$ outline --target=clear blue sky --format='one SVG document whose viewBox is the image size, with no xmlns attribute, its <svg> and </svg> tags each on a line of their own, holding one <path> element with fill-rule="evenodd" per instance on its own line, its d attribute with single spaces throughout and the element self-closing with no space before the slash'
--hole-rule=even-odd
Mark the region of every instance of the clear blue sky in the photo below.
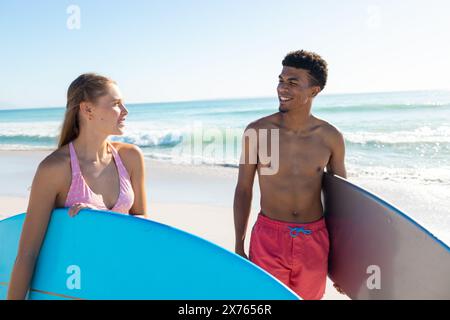
<svg viewBox="0 0 450 320">
<path fill-rule="evenodd" d="M 220 0 L 150 1 L 124 1 L 0 0 L 0 107 L 27 107 L 64 105 L 67 87 L 74 78 L 84 72 L 94 71 L 110 76 L 118 82 L 127 102 L 149 102 L 261 96 L 274 96 L 282 58 L 289 50 L 304 49 L 315 51 L 323 56 L 329 63 L 329 80 L 325 93 L 386 91 L 428 89 L 448 89 L 450 70 L 450 44 L 448 40 L 450 3 L 446 0 L 370 1 L 250 1 Z M 66 25 L 71 15 L 65 11 L 72 3 L 80 8 L 80 29 L 70 30 Z"/>
</svg>

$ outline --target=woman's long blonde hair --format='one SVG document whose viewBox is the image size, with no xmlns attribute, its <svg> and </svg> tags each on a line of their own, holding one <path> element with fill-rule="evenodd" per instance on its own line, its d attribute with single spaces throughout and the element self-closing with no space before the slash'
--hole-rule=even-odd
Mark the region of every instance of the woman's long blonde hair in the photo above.
<svg viewBox="0 0 450 320">
<path fill-rule="evenodd" d="M 80 132 L 79 106 L 81 102 L 95 102 L 97 98 L 106 94 L 110 84 L 115 84 L 114 81 L 106 77 L 93 73 L 87 73 L 81 75 L 72 82 L 68 89 L 67 98 L 66 111 L 59 138 L 58 147 L 59 148 L 67 144 L 77 138 Z"/>
</svg>

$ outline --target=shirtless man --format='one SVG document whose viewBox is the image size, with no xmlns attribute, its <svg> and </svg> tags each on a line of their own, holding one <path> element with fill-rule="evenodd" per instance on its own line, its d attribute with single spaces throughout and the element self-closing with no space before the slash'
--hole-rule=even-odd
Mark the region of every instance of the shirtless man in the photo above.
<svg viewBox="0 0 450 320">
<path fill-rule="evenodd" d="M 258 172 L 259 184 L 261 196 L 260 203 L 261 210 L 251 233 L 249 259 L 276 277 L 305 299 L 321 299 L 324 295 L 327 273 L 329 243 L 328 234 L 324 219 L 321 198 L 322 178 L 324 170 L 346 178 L 346 171 L 344 162 L 345 148 L 343 136 L 334 126 L 312 115 L 311 110 L 313 100 L 324 87 L 327 79 L 327 64 L 320 56 L 314 53 L 302 50 L 289 53 L 282 62 L 283 66 L 277 89 L 279 100 L 279 112 L 260 119 L 248 125 L 245 132 L 267 129 L 267 141 L 258 141 L 254 143 L 245 137 L 243 141 L 243 150 L 234 200 L 235 241 L 235 252 L 246 258 L 244 243 L 250 212 L 255 172 Z M 279 156 L 276 174 L 263 174 L 263 169 L 272 165 L 261 162 L 260 143 L 267 143 L 270 155 L 276 154 L 272 149 L 278 148 Z M 279 139 L 276 145 L 270 145 L 270 134 L 272 129 L 278 129 Z M 251 163 L 252 155 L 256 163 Z"/>
</svg>

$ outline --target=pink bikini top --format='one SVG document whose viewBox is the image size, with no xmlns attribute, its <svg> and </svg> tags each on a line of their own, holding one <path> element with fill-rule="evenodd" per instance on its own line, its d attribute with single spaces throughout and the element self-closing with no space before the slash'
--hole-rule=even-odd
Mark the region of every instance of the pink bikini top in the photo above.
<svg viewBox="0 0 450 320">
<path fill-rule="evenodd" d="M 134 194 L 128 172 L 124 166 L 118 153 L 112 145 L 108 141 L 107 143 L 111 150 L 118 171 L 120 184 L 120 189 L 118 198 L 114 206 L 110 209 L 105 206 L 102 196 L 93 192 L 87 184 L 82 175 L 76 153 L 72 143 L 72 141 L 69 145 L 72 173 L 72 180 L 65 204 L 65 207 L 70 207 L 76 203 L 84 203 L 89 204 L 99 210 L 111 211 L 128 214 L 134 202 Z"/>
</svg>

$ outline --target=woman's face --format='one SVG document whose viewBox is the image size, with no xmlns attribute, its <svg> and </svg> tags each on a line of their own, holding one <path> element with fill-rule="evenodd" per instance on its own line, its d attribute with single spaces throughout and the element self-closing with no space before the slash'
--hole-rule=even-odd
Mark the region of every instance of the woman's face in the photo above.
<svg viewBox="0 0 450 320">
<path fill-rule="evenodd" d="M 93 104 L 91 120 L 89 120 L 94 126 L 94 128 L 108 135 L 122 135 L 124 132 L 125 118 L 128 112 L 123 103 L 122 96 L 118 86 L 114 84 L 109 85 L 108 93 L 98 98 L 95 104 Z"/>
</svg>

